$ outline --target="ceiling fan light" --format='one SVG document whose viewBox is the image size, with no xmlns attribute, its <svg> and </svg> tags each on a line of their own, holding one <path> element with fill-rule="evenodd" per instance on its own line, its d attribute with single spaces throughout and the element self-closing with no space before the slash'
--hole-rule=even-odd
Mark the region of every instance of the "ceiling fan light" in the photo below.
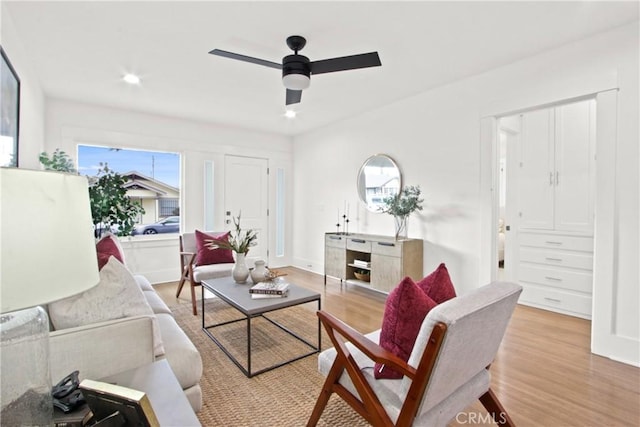
<svg viewBox="0 0 640 427">
<path fill-rule="evenodd" d="M 302 90 L 307 89 L 310 85 L 310 77 L 303 74 L 289 74 L 284 76 L 283 76 L 282 80 L 284 85 L 287 89 L 294 90 Z"/>
</svg>

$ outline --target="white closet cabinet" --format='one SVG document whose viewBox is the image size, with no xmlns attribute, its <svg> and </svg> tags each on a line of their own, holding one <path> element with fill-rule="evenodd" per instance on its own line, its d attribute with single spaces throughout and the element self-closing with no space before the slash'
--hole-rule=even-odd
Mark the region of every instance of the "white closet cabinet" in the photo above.
<svg viewBox="0 0 640 427">
<path fill-rule="evenodd" d="M 526 304 L 585 318 L 590 318 L 593 275 L 593 235 L 595 171 L 595 100 L 588 100 L 529 112 L 522 115 L 522 131 L 520 141 L 519 158 L 515 166 L 518 171 L 518 278 L 524 288 L 520 301 Z"/>
</svg>

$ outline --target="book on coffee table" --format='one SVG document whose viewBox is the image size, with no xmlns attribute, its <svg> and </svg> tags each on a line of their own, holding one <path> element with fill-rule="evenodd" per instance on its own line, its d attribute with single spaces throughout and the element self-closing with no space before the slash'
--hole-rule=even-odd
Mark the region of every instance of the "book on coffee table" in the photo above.
<svg viewBox="0 0 640 427">
<path fill-rule="evenodd" d="M 252 294 L 281 295 L 288 293 L 289 283 L 259 282 L 259 283 L 250 288 L 249 291 Z"/>
<path fill-rule="evenodd" d="M 252 299 L 263 299 L 276 298 L 280 298 L 287 297 L 288 295 L 288 291 L 283 292 L 285 293 L 279 294 L 272 294 L 256 293 L 252 293 L 250 294 Z"/>
</svg>

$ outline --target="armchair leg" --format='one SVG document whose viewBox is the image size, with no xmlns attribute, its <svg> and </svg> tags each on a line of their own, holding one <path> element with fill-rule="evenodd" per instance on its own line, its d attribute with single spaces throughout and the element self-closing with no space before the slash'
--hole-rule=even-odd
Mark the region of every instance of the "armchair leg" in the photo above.
<svg viewBox="0 0 640 427">
<path fill-rule="evenodd" d="M 176 298 L 179 298 L 179 296 L 183 288 L 185 281 L 184 275 L 180 280 L 178 286 L 176 294 Z"/>
<path fill-rule="evenodd" d="M 193 315 L 197 315 L 197 307 L 195 291 L 195 286 L 193 282 L 194 281 L 191 281 L 190 286 L 191 293 L 192 307 Z"/>
<path fill-rule="evenodd" d="M 502 405 L 493 391 L 490 388 L 486 393 L 482 395 L 479 399 L 483 406 L 485 407 L 492 417 L 497 425 L 501 426 L 512 427 L 516 427 L 513 421 L 508 414 L 506 410 Z"/>
<path fill-rule="evenodd" d="M 316 426 L 333 392 L 333 386 L 335 382 L 337 382 L 344 369 L 344 367 L 338 364 L 338 358 L 336 358 L 329 373 L 328 374 L 311 415 L 307 423 L 307 427 L 312 427 Z"/>
<path fill-rule="evenodd" d="M 188 267 L 184 267 L 182 270 L 181 278 L 180 279 L 176 294 L 176 298 L 179 298 L 179 296 L 183 288 L 184 284 L 188 277 L 189 271 Z"/>
</svg>

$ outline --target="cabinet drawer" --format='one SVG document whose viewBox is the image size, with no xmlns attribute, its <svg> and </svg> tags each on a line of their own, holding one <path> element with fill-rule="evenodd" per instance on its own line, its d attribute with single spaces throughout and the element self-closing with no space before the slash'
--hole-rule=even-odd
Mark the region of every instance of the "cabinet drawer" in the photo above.
<svg viewBox="0 0 640 427">
<path fill-rule="evenodd" d="M 518 301 L 527 305 L 532 305 L 536 307 L 543 308 L 562 313 L 567 314 L 577 315 L 581 317 L 590 319 L 592 310 L 592 300 L 591 296 L 578 295 L 563 291 L 555 290 L 528 284 L 523 284 L 523 291 Z"/>
<path fill-rule="evenodd" d="M 592 271 L 593 267 L 593 255 L 584 253 L 575 253 L 560 251 L 554 251 L 542 249 L 520 247 L 520 261 L 562 267 L 582 269 Z"/>
<path fill-rule="evenodd" d="M 535 283 L 560 289 L 571 290 L 591 294 L 593 277 L 591 272 L 575 271 L 559 268 L 536 266 L 521 264 L 519 270 L 519 279 L 524 282 Z"/>
<path fill-rule="evenodd" d="M 357 251 L 367 253 L 371 253 L 371 241 L 363 239 L 357 238 L 348 238 L 346 246 L 348 250 Z"/>
<path fill-rule="evenodd" d="M 329 247 L 333 247 L 340 248 L 344 249 L 346 246 L 346 238 L 342 236 L 332 235 L 326 235 L 325 238 L 325 245 Z"/>
<path fill-rule="evenodd" d="M 402 243 L 394 242 L 377 242 L 373 241 L 372 244 L 372 253 L 390 256 L 397 257 L 401 257 L 402 251 Z"/>
<path fill-rule="evenodd" d="M 593 252 L 593 237 L 569 236 L 550 234 L 520 233 L 520 245 L 525 246 L 532 246 L 536 247 L 566 250 Z"/>
</svg>

